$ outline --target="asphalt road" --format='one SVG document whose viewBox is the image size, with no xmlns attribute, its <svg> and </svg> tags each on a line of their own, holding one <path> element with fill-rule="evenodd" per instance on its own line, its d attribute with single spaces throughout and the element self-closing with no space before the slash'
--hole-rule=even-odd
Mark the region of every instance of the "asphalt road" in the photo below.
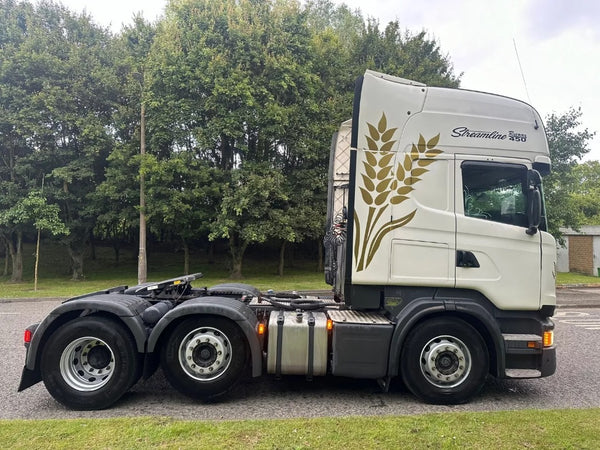
<svg viewBox="0 0 600 450">
<path fill-rule="evenodd" d="M 327 377 L 317 378 L 310 383 L 302 377 L 286 377 L 278 381 L 270 376 L 244 381 L 226 398 L 218 402 L 207 404 L 190 400 L 173 391 L 159 371 L 147 381 L 140 382 L 109 410 L 85 412 L 68 410 L 52 399 L 41 382 L 21 393 L 16 392 L 26 351 L 22 345 L 22 333 L 26 326 L 41 319 L 60 302 L 54 300 L 0 301 L 0 350 L 3 356 L 0 360 L 0 419 L 33 419 L 138 416 L 158 415 L 186 419 L 236 419 L 295 418 L 329 416 L 362 416 L 416 414 L 433 412 L 600 407 L 600 360 L 598 356 L 600 333 L 600 289 L 575 289 L 559 289 L 559 308 L 555 317 L 558 358 L 558 372 L 550 378 L 529 380 L 488 380 L 481 394 L 466 405 L 452 406 L 434 406 L 421 403 L 406 391 L 398 380 L 394 380 L 391 391 L 383 394 L 374 381 Z"/>
<path fill-rule="evenodd" d="M 557 288 L 557 304 L 559 308 L 586 308 L 595 307 L 600 308 L 600 287 L 572 286 Z"/>
</svg>

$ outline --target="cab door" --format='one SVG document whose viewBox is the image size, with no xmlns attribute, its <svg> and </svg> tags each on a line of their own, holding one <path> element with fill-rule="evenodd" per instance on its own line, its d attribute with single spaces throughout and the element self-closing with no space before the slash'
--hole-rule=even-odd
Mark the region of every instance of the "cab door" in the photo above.
<svg viewBox="0 0 600 450">
<path fill-rule="evenodd" d="M 528 167 L 526 162 L 512 159 L 458 156 L 455 162 L 456 186 L 456 287 L 476 290 L 482 293 L 500 309 L 531 309 L 539 306 L 541 274 L 541 233 L 528 233 L 527 197 L 528 185 Z"/>
</svg>

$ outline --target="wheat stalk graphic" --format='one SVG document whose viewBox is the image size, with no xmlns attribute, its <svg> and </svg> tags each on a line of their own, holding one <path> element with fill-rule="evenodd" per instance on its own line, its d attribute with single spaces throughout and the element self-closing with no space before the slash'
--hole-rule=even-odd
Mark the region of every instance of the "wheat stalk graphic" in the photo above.
<svg viewBox="0 0 600 450">
<path fill-rule="evenodd" d="M 387 120 L 384 112 L 376 126 L 367 123 L 369 134 L 365 136 L 367 141 L 368 151 L 364 152 L 363 170 L 361 174 L 363 187 L 359 187 L 362 199 L 368 207 L 367 221 L 363 232 L 359 216 L 354 212 L 355 239 L 354 246 L 354 257 L 357 262 L 357 271 L 362 271 L 370 265 L 385 235 L 393 230 L 403 226 L 410 222 L 416 214 L 416 209 L 401 218 L 386 222 L 380 225 L 382 216 L 390 204 L 397 205 L 408 199 L 410 193 L 414 190 L 414 186 L 429 169 L 427 168 L 442 151 L 435 148 L 439 141 L 439 134 L 427 141 L 421 134 L 417 144 L 413 144 L 410 153 L 405 154 L 403 161 L 399 161 L 394 171 L 394 154 L 391 150 L 396 142 L 393 138 L 398 128 L 387 128 Z"/>
</svg>

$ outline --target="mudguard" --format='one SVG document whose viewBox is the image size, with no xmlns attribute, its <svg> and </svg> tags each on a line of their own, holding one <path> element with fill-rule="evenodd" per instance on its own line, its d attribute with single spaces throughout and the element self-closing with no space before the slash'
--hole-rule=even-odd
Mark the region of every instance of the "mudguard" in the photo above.
<svg viewBox="0 0 600 450">
<path fill-rule="evenodd" d="M 210 315 L 224 317 L 236 322 L 244 334 L 247 340 L 251 354 L 252 366 L 252 375 L 255 377 L 262 375 L 262 351 L 257 334 L 257 320 L 256 316 L 250 308 L 242 302 L 234 298 L 214 296 L 209 296 L 188 300 L 180 305 L 171 310 L 164 316 L 160 320 L 153 329 L 148 339 L 147 348 L 148 353 L 154 352 L 163 333 L 173 322 L 181 318 L 196 315 Z"/>
<path fill-rule="evenodd" d="M 496 357 L 495 365 L 497 374 L 504 373 L 505 363 L 502 334 L 495 318 L 479 301 L 465 298 L 449 298 L 438 296 L 434 298 L 426 298 L 416 299 L 402 309 L 395 319 L 396 325 L 392 338 L 389 356 L 388 368 L 388 375 L 394 376 L 399 374 L 399 365 L 403 343 L 413 326 L 428 316 L 453 313 L 458 317 L 471 317 L 481 324 L 487 332 L 493 343 Z"/>
<path fill-rule="evenodd" d="M 25 369 L 32 371 L 37 371 L 38 352 L 47 338 L 48 334 L 67 321 L 75 318 L 89 315 L 100 312 L 104 312 L 117 317 L 123 322 L 130 331 L 135 339 L 137 350 L 141 353 L 145 352 L 145 346 L 147 334 L 145 326 L 141 318 L 141 313 L 152 304 L 148 301 L 139 297 L 114 293 L 107 294 L 97 294 L 69 299 L 53 310 L 37 327 L 27 351 Z"/>
</svg>

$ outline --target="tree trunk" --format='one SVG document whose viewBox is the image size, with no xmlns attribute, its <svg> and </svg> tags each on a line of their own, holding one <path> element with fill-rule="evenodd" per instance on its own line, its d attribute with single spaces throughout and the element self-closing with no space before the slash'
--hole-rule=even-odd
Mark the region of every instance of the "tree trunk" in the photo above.
<svg viewBox="0 0 600 450">
<path fill-rule="evenodd" d="M 12 269 L 11 282 L 16 282 L 14 283 L 22 282 L 23 278 L 23 264 L 22 241 L 22 231 L 17 231 L 8 242 L 9 253 L 10 253 L 12 264 Z"/>
<path fill-rule="evenodd" d="M 4 263 L 3 272 L 2 276 L 6 276 L 8 275 L 8 271 L 9 251 L 9 247 L 5 237 L 3 235 L 0 240 L 0 241 L 4 247 Z"/>
<path fill-rule="evenodd" d="M 245 252 L 247 246 L 247 242 L 239 242 L 238 236 L 230 236 L 229 241 L 230 251 L 232 258 L 232 269 L 231 273 L 230 278 L 235 279 L 239 279 L 243 278 L 242 270 L 243 256 Z"/>
<path fill-rule="evenodd" d="M 286 245 L 287 243 L 284 239 L 280 247 L 279 263 L 278 274 L 281 278 L 282 277 L 284 273 L 285 253 Z"/>
<path fill-rule="evenodd" d="M 72 269 L 72 280 L 76 281 L 84 278 L 83 268 L 84 266 L 84 247 L 74 248 L 70 245 L 68 247 L 68 252 L 71 259 Z"/>
<path fill-rule="evenodd" d="M 230 278 L 238 280 L 243 278 L 242 269 L 242 259 L 240 258 L 234 258 L 232 261 L 232 269 L 231 273 Z"/>
<path fill-rule="evenodd" d="M 318 255 L 318 271 L 320 272 L 324 272 L 324 247 L 322 239 L 317 241 Z"/>
<path fill-rule="evenodd" d="M 94 230 L 90 231 L 90 235 L 89 237 L 91 256 L 90 254 L 91 260 L 95 261 L 96 259 L 96 252 L 95 239 L 93 231 Z"/>
<path fill-rule="evenodd" d="M 208 264 L 214 264 L 215 260 L 215 246 L 213 242 L 209 242 L 208 245 L 207 254 L 208 260 Z"/>
<path fill-rule="evenodd" d="M 120 262 L 120 243 L 118 239 L 113 239 L 112 244 L 114 255 L 115 260 L 115 264 L 118 266 Z"/>
<path fill-rule="evenodd" d="M 188 275 L 190 272 L 190 253 L 189 246 L 186 240 L 182 239 L 184 254 L 184 275 Z"/>
<path fill-rule="evenodd" d="M 5 245 L 5 258 L 4 263 L 3 276 L 7 276 L 8 275 L 9 259 L 9 248 L 7 242 Z"/>
<path fill-rule="evenodd" d="M 287 249 L 287 253 L 288 267 L 295 267 L 295 253 L 294 251 L 295 247 L 292 243 Z"/>
</svg>

